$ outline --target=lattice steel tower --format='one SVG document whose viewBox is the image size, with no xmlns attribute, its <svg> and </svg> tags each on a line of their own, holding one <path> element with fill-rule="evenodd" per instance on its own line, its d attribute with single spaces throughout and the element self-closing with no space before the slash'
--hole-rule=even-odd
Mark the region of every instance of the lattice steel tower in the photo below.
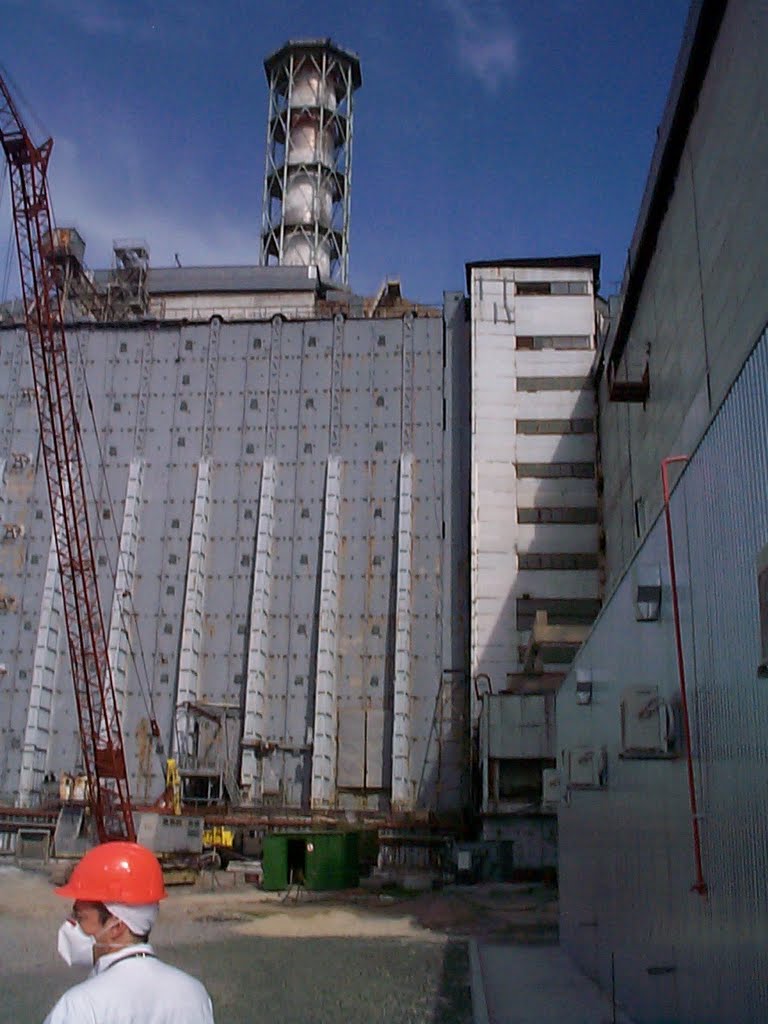
<svg viewBox="0 0 768 1024">
<path fill-rule="evenodd" d="M 322 279 L 346 284 L 348 279 L 348 249 L 354 92 L 362 83 L 358 56 L 325 40 L 290 41 L 264 61 L 270 90 L 261 238 L 261 265 L 317 266 Z"/>
</svg>

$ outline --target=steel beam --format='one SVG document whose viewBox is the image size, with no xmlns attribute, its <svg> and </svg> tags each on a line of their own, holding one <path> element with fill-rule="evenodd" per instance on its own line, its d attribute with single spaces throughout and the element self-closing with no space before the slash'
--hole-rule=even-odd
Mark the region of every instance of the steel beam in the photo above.
<svg viewBox="0 0 768 1024">
<path fill-rule="evenodd" d="M 261 794 L 255 791 L 261 780 L 261 765 L 260 748 L 267 738 L 266 711 L 268 692 L 269 620 L 271 598 L 275 492 L 276 486 L 276 462 L 272 456 L 264 460 L 261 481 L 253 578 L 249 636 L 240 784 L 250 787 L 252 799 L 258 799 Z"/>
<path fill-rule="evenodd" d="M 339 456 L 331 455 L 328 460 L 326 476 L 320 606 L 318 632 L 317 674 L 316 678 L 312 769 L 311 802 L 312 809 L 333 806 L 336 794 L 337 713 L 337 628 L 339 593 L 338 567 L 339 557 L 341 486 L 342 465 Z"/>
<path fill-rule="evenodd" d="M 63 614 L 64 610 L 55 537 L 52 532 L 47 564 L 33 664 L 32 681 L 22 753 L 19 787 L 17 802 L 19 807 L 34 806 L 39 800 L 50 750 L 53 711 L 61 638 L 64 631 Z"/>
<path fill-rule="evenodd" d="M 206 459 L 199 463 L 186 584 L 176 705 L 176 729 L 174 739 L 175 752 L 183 768 L 193 754 L 192 746 L 194 725 L 193 718 L 188 709 L 189 703 L 194 703 L 200 698 L 200 668 L 202 656 L 203 628 L 203 614 L 206 584 L 206 560 L 207 556 L 210 490 L 210 464 Z"/>
</svg>

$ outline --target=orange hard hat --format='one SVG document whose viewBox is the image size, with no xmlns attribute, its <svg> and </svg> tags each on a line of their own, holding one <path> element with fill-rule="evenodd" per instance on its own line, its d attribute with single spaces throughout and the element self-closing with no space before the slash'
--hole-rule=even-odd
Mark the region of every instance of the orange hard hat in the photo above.
<svg viewBox="0 0 768 1024">
<path fill-rule="evenodd" d="M 58 895 L 76 900 L 134 905 L 155 903 L 167 896 L 164 885 L 161 867 L 156 857 L 150 850 L 134 842 L 115 841 L 103 844 L 89 850 L 76 866 L 68 882 L 55 890 Z"/>
</svg>

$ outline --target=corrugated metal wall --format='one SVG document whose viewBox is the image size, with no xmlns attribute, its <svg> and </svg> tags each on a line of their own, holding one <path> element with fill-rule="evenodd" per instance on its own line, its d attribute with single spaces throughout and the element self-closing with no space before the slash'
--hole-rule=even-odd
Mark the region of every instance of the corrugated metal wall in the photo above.
<svg viewBox="0 0 768 1024">
<path fill-rule="evenodd" d="M 654 686 L 672 709 L 679 701 L 664 521 L 658 520 L 604 609 L 574 666 L 592 677 L 592 704 L 576 705 L 576 671 L 572 671 L 558 697 L 558 741 L 561 771 L 566 774 L 568 752 L 584 747 L 607 752 L 604 786 L 568 789 L 559 811 L 562 942 L 581 966 L 608 989 L 614 954 L 617 997 L 640 1022 L 713 1022 L 748 1024 L 768 1017 L 768 844 L 765 837 L 768 818 L 768 686 L 756 673 L 760 656 L 756 558 L 768 541 L 768 333 L 763 335 L 683 474 L 671 502 L 702 837 L 706 898 L 691 891 L 694 875 L 692 832 L 684 757 L 641 759 L 621 757 L 620 700 L 628 686 Z M 662 566 L 661 619 L 655 623 L 635 621 L 634 590 L 638 566 Z"/>
<path fill-rule="evenodd" d="M 617 373 L 618 379 L 639 380 L 647 363 L 652 381 L 647 402 L 635 405 L 610 402 L 606 377 L 600 387 L 601 450 L 605 476 L 604 502 L 608 577 L 612 585 L 638 544 L 637 521 L 640 538 L 656 515 L 662 499 L 655 452 L 688 449 L 696 444 L 737 374 L 766 318 L 765 282 L 768 277 L 768 246 L 758 241 L 768 234 L 768 193 L 765 170 L 768 159 L 768 122 L 764 116 L 768 79 L 764 56 L 768 42 L 768 9 L 762 0 L 733 0 L 728 4 L 696 109 L 627 346 Z M 692 4 L 692 15 L 704 5 Z"/>
<path fill-rule="evenodd" d="M 445 458 L 444 406 L 453 415 L 450 380 L 454 345 L 461 349 L 461 328 L 448 330 L 445 371 L 442 320 L 407 316 L 401 320 L 348 320 L 136 326 L 71 330 L 70 343 L 82 350 L 102 450 L 97 447 L 80 372 L 77 377 L 86 456 L 98 493 L 91 526 L 104 534 L 98 548 L 106 624 L 110 627 L 133 790 L 139 799 L 156 797 L 162 788 L 163 756 L 176 749 L 184 763 L 215 767 L 204 746 L 227 728 L 225 747 L 237 753 L 246 703 L 253 711 L 249 750 L 256 751 L 240 778 L 250 802 L 306 808 L 311 805 L 387 810 L 392 792 L 392 738 L 401 743 L 401 806 L 457 808 L 462 800 L 466 678 L 455 670 L 455 649 L 444 652 L 443 603 L 454 611 L 458 638 L 466 635 L 466 611 L 445 567 L 462 558 L 463 531 L 446 541 L 444 495 L 461 488 Z M 0 596 L 9 598 L 0 619 L 0 795 L 17 801 L 24 762 L 29 801 L 38 800 L 43 775 L 73 770 L 79 745 L 56 587 L 44 594 L 51 536 L 25 339 L 9 329 L 0 335 L 3 389 L 1 521 L 23 525 L 23 535 L 0 540 Z M 322 647 L 333 727 L 324 741 L 331 774 L 313 757 L 320 711 L 314 698 Z M 188 701 L 206 706 L 210 717 L 189 714 Z M 149 735 L 152 715 L 160 724 L 161 745 Z M 111 583 L 120 552 L 121 591 Z"/>
</svg>

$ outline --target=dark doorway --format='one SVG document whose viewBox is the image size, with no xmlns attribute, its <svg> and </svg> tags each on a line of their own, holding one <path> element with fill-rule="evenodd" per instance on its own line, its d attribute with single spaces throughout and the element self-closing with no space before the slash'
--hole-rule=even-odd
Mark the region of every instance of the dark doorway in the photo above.
<svg viewBox="0 0 768 1024">
<path fill-rule="evenodd" d="M 289 884 L 303 885 L 305 881 L 306 857 L 306 844 L 303 838 L 293 838 L 287 840 L 287 857 L 288 879 Z"/>
</svg>

